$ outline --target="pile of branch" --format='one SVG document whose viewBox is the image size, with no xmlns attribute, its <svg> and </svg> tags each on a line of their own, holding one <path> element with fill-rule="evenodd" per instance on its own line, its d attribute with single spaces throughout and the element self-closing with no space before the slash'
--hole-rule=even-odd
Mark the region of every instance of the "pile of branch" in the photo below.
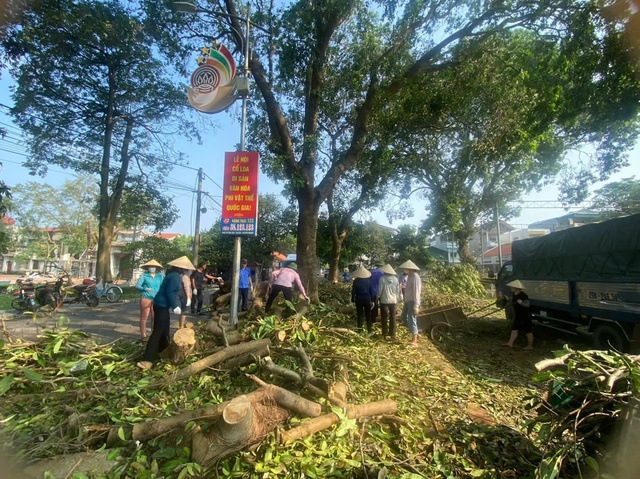
<svg viewBox="0 0 640 479">
<path fill-rule="evenodd" d="M 628 458 L 628 448 L 640 443 L 639 425 L 635 420 L 640 393 L 640 356 L 632 356 L 610 351 L 575 351 L 567 349 L 565 354 L 559 357 L 542 361 L 536 364 L 536 370 L 547 372 L 537 375 L 535 379 L 548 381 L 548 395 L 534 404 L 537 414 L 536 423 L 542 425 L 540 438 L 545 445 L 545 455 L 539 467 L 542 476 L 550 471 L 563 471 L 562 478 L 585 468 L 600 469 L 604 466 L 615 468 L 617 474 Z M 634 423 L 634 427 L 622 427 L 624 423 Z"/>
</svg>

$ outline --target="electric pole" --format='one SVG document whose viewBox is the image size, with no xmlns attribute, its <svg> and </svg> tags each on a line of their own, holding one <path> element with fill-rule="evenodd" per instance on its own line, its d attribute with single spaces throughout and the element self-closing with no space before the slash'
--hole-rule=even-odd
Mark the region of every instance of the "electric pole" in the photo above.
<svg viewBox="0 0 640 479">
<path fill-rule="evenodd" d="M 200 220 L 202 196 L 203 168 L 199 168 L 198 173 L 197 201 L 196 208 L 195 231 L 194 237 L 193 254 L 193 262 L 194 266 L 198 267 L 198 258 L 200 239 Z"/>
</svg>

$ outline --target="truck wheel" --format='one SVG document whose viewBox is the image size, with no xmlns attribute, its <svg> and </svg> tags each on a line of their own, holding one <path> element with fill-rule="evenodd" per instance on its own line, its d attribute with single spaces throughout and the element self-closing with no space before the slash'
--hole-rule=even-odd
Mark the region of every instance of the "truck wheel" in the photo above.
<svg viewBox="0 0 640 479">
<path fill-rule="evenodd" d="M 608 324 L 600 324 L 596 326 L 593 337 L 593 341 L 595 348 L 605 350 L 614 349 L 618 351 L 625 352 L 628 350 L 628 342 L 621 328 L 617 326 Z"/>
</svg>

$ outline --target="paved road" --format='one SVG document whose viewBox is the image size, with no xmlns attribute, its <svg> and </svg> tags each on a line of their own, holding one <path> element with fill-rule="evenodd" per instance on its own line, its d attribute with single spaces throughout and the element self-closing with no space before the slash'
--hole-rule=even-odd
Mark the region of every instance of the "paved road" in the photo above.
<svg viewBox="0 0 640 479">
<path fill-rule="evenodd" d="M 64 317 L 70 320 L 64 327 L 82 331 L 92 336 L 96 341 L 105 342 L 111 341 L 121 338 L 126 340 L 135 341 L 139 339 L 139 308 L 137 299 L 124 302 L 110 303 L 105 302 L 94 308 L 79 304 L 65 305 L 53 314 L 39 314 L 35 318 L 31 315 L 12 311 L 0 311 L 0 318 L 3 322 L 6 330 L 12 338 L 21 338 L 28 341 L 35 340 L 44 329 L 52 330 L 56 328 L 60 318 Z M 150 330 L 150 320 L 147 326 Z"/>
</svg>

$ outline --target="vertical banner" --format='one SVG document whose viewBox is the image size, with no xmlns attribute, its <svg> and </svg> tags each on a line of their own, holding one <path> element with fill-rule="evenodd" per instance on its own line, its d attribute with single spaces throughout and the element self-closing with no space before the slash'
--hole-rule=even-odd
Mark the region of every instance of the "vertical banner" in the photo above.
<svg viewBox="0 0 640 479">
<path fill-rule="evenodd" d="M 259 157 L 258 152 L 225 152 L 225 160 L 221 228 L 221 234 L 236 236 L 257 236 L 258 206 L 258 189 Z"/>
</svg>

